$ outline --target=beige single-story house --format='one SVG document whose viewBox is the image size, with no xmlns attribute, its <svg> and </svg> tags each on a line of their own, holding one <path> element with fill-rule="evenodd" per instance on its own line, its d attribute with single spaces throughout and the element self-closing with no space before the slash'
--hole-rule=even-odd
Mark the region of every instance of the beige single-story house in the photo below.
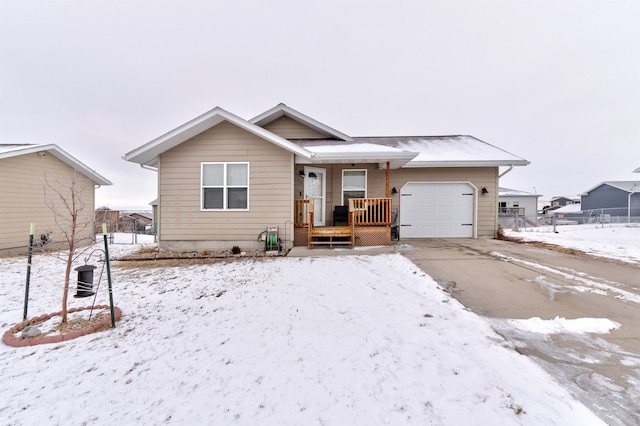
<svg viewBox="0 0 640 426">
<path fill-rule="evenodd" d="M 62 235 L 56 222 L 55 213 L 48 205 L 52 206 L 64 217 L 64 210 L 56 193 L 69 194 L 73 179 L 77 184 L 79 199 L 84 205 L 78 219 L 79 223 L 91 225 L 83 227 L 77 240 L 79 243 L 93 241 L 95 188 L 104 185 L 112 185 L 109 181 L 54 144 L 0 144 L 0 231 L 0 256 L 26 253 L 29 244 L 30 224 L 35 224 L 34 237 L 38 244 L 62 242 Z"/>
<path fill-rule="evenodd" d="M 193 250 L 226 249 L 236 246 L 245 249 L 264 247 L 264 233 L 267 227 L 278 227 L 278 236 L 287 246 L 321 244 L 340 240 L 340 235 L 346 235 L 345 242 L 352 246 L 389 244 L 393 230 L 398 230 L 401 238 L 463 237 L 496 236 L 498 220 L 498 177 L 516 166 L 526 166 L 528 161 L 471 136 L 353 137 L 334 129 L 283 104 L 278 105 L 248 121 L 218 107 L 125 154 L 124 159 L 158 172 L 157 235 L 160 248 L 164 250 Z M 351 229 L 349 235 L 341 233 L 340 224 Z"/>
</svg>

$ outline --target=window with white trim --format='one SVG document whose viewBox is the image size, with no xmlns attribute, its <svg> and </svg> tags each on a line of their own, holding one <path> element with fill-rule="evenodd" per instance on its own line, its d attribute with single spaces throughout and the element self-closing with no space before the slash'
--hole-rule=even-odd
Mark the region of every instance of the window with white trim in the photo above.
<svg viewBox="0 0 640 426">
<path fill-rule="evenodd" d="M 342 171 L 342 195 L 343 205 L 347 207 L 349 198 L 366 198 L 367 194 L 367 179 L 366 170 L 359 170 L 350 169 Z"/>
<path fill-rule="evenodd" d="M 248 210 L 249 190 L 249 163 L 202 163 L 201 176 L 201 184 L 202 188 L 201 199 L 201 208 L 204 210 Z"/>
</svg>

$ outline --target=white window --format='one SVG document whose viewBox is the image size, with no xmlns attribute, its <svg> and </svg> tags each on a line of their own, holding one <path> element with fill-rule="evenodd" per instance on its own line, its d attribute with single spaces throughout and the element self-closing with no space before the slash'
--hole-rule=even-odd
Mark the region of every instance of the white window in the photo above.
<svg viewBox="0 0 640 426">
<path fill-rule="evenodd" d="M 367 194 L 367 181 L 366 170 L 354 170 L 343 170 L 342 175 L 342 195 L 343 205 L 347 207 L 349 198 L 366 198 Z"/>
<path fill-rule="evenodd" d="M 203 210 L 248 210 L 249 190 L 249 163 L 202 163 L 201 182 L 202 189 L 201 204 Z"/>
</svg>

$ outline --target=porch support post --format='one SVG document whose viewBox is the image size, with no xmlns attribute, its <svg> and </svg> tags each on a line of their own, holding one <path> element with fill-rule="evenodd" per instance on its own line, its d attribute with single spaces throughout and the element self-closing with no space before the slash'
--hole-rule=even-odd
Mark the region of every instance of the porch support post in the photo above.
<svg viewBox="0 0 640 426">
<path fill-rule="evenodd" d="M 390 197 L 390 163 L 388 160 L 386 163 L 386 193 L 385 197 L 388 198 Z"/>
</svg>

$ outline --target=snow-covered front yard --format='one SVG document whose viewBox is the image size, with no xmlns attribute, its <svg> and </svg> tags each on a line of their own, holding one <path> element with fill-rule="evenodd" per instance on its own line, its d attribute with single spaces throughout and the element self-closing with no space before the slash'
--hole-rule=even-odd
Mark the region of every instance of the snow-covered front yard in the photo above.
<svg viewBox="0 0 640 426">
<path fill-rule="evenodd" d="M 232 260 L 178 267 L 150 268 L 143 265 L 132 268 L 113 263 L 114 300 L 124 313 L 116 328 L 58 344 L 18 348 L 0 345 L 0 418 L 3 424 L 21 425 L 42 424 L 78 425 L 85 424 L 392 425 L 481 425 L 590 425 L 603 423 L 530 359 L 515 352 L 507 342 L 493 331 L 486 320 L 467 310 L 401 254 L 365 255 L 319 258 L 279 258 Z M 59 310 L 63 261 L 39 254 L 34 257 L 30 294 L 29 317 Z M 2 332 L 22 320 L 26 257 L 0 259 L 0 291 Z M 616 325 L 604 319 L 585 319 L 571 324 L 557 322 L 552 325 L 602 333 Z M 109 249 L 113 257 L 138 249 L 140 245 L 112 244 Z M 97 304 L 108 304 L 105 275 L 100 280 Z M 71 299 L 70 306 L 86 306 L 92 299 Z M 530 322 L 526 326 L 543 330 L 551 324 Z"/>
</svg>

